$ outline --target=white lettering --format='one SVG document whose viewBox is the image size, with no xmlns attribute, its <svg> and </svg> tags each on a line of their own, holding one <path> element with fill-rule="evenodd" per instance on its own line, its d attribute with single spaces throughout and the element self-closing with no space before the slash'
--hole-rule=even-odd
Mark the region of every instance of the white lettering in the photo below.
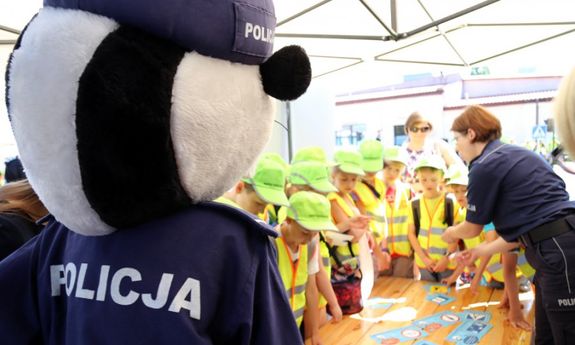
<svg viewBox="0 0 575 345">
<path fill-rule="evenodd" d="M 250 34 L 251 32 L 252 34 L 253 28 L 253 24 L 248 22 L 246 22 L 245 29 L 245 38 L 248 38 Z"/>
<path fill-rule="evenodd" d="M 60 296 L 61 292 L 61 285 L 65 285 L 66 281 L 64 273 L 64 266 L 62 265 L 51 265 L 50 267 L 51 285 L 51 295 L 54 296 Z"/>
<path fill-rule="evenodd" d="M 177 313 L 183 308 L 189 310 L 190 317 L 195 319 L 200 320 L 201 309 L 200 308 L 200 283 L 197 279 L 188 278 L 187 279 L 178 292 L 174 298 L 168 310 Z M 190 300 L 186 300 L 186 296 L 190 295 Z"/>
<path fill-rule="evenodd" d="M 265 27 L 260 25 L 254 24 L 246 21 L 244 37 L 247 38 L 252 38 L 256 40 L 266 42 L 273 43 L 274 30 Z"/>
<path fill-rule="evenodd" d="M 142 300 L 145 305 L 151 308 L 156 309 L 160 309 L 166 304 L 171 285 L 173 278 L 173 274 L 163 273 L 160 283 L 157 290 L 156 299 L 154 300 L 149 293 L 142 294 Z"/>
<path fill-rule="evenodd" d="M 140 272 L 132 268 L 121 268 L 116 272 L 112 278 L 110 289 L 110 293 L 113 301 L 121 305 L 129 305 L 135 303 L 139 296 L 139 294 L 131 290 L 125 296 L 121 294 L 120 290 L 120 286 L 123 279 L 127 277 L 132 281 L 138 281 L 142 280 Z"/>
<path fill-rule="evenodd" d="M 572 299 L 558 299 L 558 306 L 574 306 L 575 304 L 575 298 L 570 298 Z"/>
<path fill-rule="evenodd" d="M 262 27 L 258 25 L 255 25 L 254 30 L 253 28 L 253 33 L 254 39 L 259 40 L 261 39 Z"/>
<path fill-rule="evenodd" d="M 80 266 L 80 270 L 78 276 L 78 281 L 75 296 L 79 298 L 89 299 L 93 299 L 94 297 L 94 290 L 84 289 L 84 284 L 85 276 L 87 268 L 87 264 L 83 262 Z"/>
<path fill-rule="evenodd" d="M 97 290 L 96 300 L 100 301 L 104 301 L 105 299 L 107 288 L 107 282 L 109 274 L 110 266 L 108 265 L 102 265 L 101 268 L 100 273 L 99 282 Z"/>
<path fill-rule="evenodd" d="M 75 265 L 72 263 L 68 263 L 65 268 L 65 278 L 66 282 L 65 287 L 67 296 L 70 296 L 75 284 L 77 274 L 77 270 Z"/>
<path fill-rule="evenodd" d="M 147 307 L 153 309 L 161 309 L 169 305 L 168 311 L 178 313 L 183 309 L 188 310 L 191 318 L 200 320 L 201 314 L 200 281 L 192 278 L 187 277 L 169 304 L 170 292 L 174 280 L 174 274 L 168 273 L 163 273 L 158 284 L 156 293 L 146 288 L 146 292 L 137 291 L 136 286 L 146 286 L 150 284 L 130 284 L 130 282 L 142 281 L 142 275 L 137 269 L 128 267 L 121 268 L 112 274 L 110 273 L 111 266 L 107 265 L 100 266 L 97 289 L 88 289 L 85 285 L 85 281 L 95 281 L 96 276 L 89 280 L 90 271 L 88 263 L 81 263 L 78 270 L 74 263 L 68 263 L 64 265 L 50 265 L 51 296 L 60 296 L 64 285 L 67 296 L 90 300 L 105 301 L 108 290 L 113 303 L 126 306 L 136 303 L 139 299 Z M 74 287 L 77 287 L 74 295 Z M 97 274 L 95 269 L 93 275 Z"/>
</svg>

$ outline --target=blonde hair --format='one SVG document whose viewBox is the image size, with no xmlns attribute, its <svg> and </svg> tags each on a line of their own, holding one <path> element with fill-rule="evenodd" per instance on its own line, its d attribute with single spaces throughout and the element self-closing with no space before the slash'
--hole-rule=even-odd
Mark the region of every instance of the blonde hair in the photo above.
<svg viewBox="0 0 575 345">
<path fill-rule="evenodd" d="M 557 128 L 561 144 L 562 144 L 572 157 L 575 157 L 575 67 L 568 75 L 563 78 L 554 101 L 555 119 L 555 128 Z"/>
<path fill-rule="evenodd" d="M 25 179 L 5 184 L 0 189 L 0 213 L 8 213 L 17 214 L 35 222 L 49 213 L 32 188 L 27 179 Z"/>
</svg>

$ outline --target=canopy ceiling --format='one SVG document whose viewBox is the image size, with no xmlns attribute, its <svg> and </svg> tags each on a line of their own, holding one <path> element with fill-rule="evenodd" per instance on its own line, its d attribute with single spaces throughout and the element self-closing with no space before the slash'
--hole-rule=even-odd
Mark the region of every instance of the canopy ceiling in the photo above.
<svg viewBox="0 0 575 345">
<path fill-rule="evenodd" d="M 567 0 L 368 0 L 275 0 L 277 23 L 275 49 L 291 44 L 298 44 L 304 47 L 311 58 L 314 77 L 321 79 L 356 75 L 360 78 L 378 78 L 380 84 L 385 84 L 385 76 L 422 73 L 428 71 L 448 71 L 488 65 L 498 62 L 519 67 L 537 66 L 544 70 L 566 66 L 575 62 L 575 2 Z M 0 3 L 0 62 L 5 60 L 20 31 L 41 5 L 40 0 L 7 0 Z"/>
</svg>

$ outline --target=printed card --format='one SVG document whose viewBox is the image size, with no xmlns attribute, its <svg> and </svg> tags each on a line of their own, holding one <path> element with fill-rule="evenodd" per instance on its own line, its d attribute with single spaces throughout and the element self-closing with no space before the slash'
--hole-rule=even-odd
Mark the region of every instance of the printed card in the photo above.
<svg viewBox="0 0 575 345">
<path fill-rule="evenodd" d="M 429 335 L 424 331 L 417 327 L 411 326 L 406 327 L 400 328 L 376 334 L 371 335 L 371 339 L 375 341 L 378 344 L 385 344 L 387 345 L 396 344 L 407 341 L 412 341 Z"/>
<path fill-rule="evenodd" d="M 432 293 L 432 294 L 436 293 L 440 293 L 445 294 L 449 293 L 451 289 L 448 286 L 439 284 L 428 284 L 430 285 L 425 285 L 424 288 L 428 293 Z"/>
<path fill-rule="evenodd" d="M 493 326 L 484 322 L 478 321 L 467 321 L 458 327 L 448 335 L 447 340 L 460 344 L 474 344 L 478 343 L 481 339 Z"/>
<path fill-rule="evenodd" d="M 443 294 L 430 294 L 426 296 L 426 299 L 437 304 L 442 305 L 450 303 L 454 301 L 454 298 L 451 297 Z"/>
<path fill-rule="evenodd" d="M 449 326 L 462 320 L 460 314 L 448 311 L 438 313 L 431 316 L 414 321 L 413 325 L 420 328 L 429 333 L 431 333 L 445 326 Z"/>
<path fill-rule="evenodd" d="M 463 321 L 474 321 L 489 322 L 491 318 L 491 313 L 487 312 L 469 310 L 471 311 L 467 311 L 459 313 Z"/>
</svg>

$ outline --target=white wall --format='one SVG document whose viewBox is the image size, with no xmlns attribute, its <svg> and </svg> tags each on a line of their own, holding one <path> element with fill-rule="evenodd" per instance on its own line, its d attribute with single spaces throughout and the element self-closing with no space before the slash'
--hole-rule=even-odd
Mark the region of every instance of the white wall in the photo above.
<svg viewBox="0 0 575 345">
<path fill-rule="evenodd" d="M 328 157 L 332 157 L 335 150 L 335 98 L 331 88 L 328 84 L 317 80 L 313 80 L 307 92 L 298 100 L 291 102 L 291 127 L 290 129 L 292 137 L 292 155 L 299 149 L 308 146 L 320 146 L 325 150 Z"/>
</svg>

